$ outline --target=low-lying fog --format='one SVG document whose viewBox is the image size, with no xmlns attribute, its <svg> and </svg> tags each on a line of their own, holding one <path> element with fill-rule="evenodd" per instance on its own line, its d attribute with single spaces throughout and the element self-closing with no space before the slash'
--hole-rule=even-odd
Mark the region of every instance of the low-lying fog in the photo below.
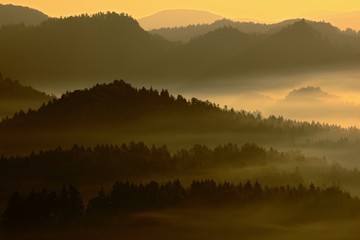
<svg viewBox="0 0 360 240">
<path fill-rule="evenodd" d="M 295 74 L 249 78 L 226 80 L 220 80 L 215 83 L 201 87 L 191 88 L 190 84 L 187 86 L 182 86 L 183 89 L 174 89 L 175 92 L 184 93 L 184 97 L 191 97 L 195 96 L 200 99 L 207 100 L 238 110 L 242 109 L 253 112 L 260 111 L 263 116 L 280 115 L 286 118 L 299 120 L 324 122 L 348 127 L 353 126 L 360 127 L 360 69 L 355 70 L 327 71 L 314 73 L 302 74 Z"/>
<path fill-rule="evenodd" d="M 259 74 L 259 76 L 226 78 L 222 79 L 206 79 L 198 80 L 181 79 L 177 80 L 171 79 L 123 79 L 138 87 L 152 87 L 156 89 L 167 89 L 174 95 L 180 94 L 189 99 L 193 97 L 203 100 L 208 100 L 236 110 L 260 111 L 264 117 L 271 115 L 280 116 L 286 118 L 300 120 L 325 122 L 346 127 L 353 126 L 360 127 L 360 68 L 351 67 L 346 69 L 334 69 L 326 68 L 322 70 L 292 73 L 272 74 Z M 52 81 L 31 83 L 36 88 L 58 96 L 67 91 L 91 87 L 98 82 L 110 82 L 123 76 L 109 76 L 102 79 L 77 79 L 73 81 L 54 81 L 59 84 L 54 85 Z"/>
</svg>

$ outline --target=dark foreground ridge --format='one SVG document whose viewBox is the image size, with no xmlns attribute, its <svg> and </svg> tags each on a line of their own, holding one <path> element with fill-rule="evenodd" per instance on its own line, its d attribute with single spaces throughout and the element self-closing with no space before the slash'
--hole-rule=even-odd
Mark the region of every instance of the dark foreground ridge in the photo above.
<svg viewBox="0 0 360 240">
<path fill-rule="evenodd" d="M 202 208 L 206 207 L 210 209 L 222 206 L 245 206 L 257 202 L 291 204 L 289 205 L 303 204 L 307 209 L 309 217 L 334 217 L 355 216 L 360 213 L 360 203 L 358 198 L 351 197 L 349 193 L 343 191 L 336 187 L 317 187 L 312 184 L 305 186 L 301 184 L 296 187 L 285 186 L 269 187 L 261 185 L 257 182 L 253 183 L 249 181 L 237 184 L 226 182 L 219 184 L 210 180 L 194 180 L 189 187 L 184 187 L 179 180 L 170 181 L 163 184 L 154 181 L 144 184 L 117 181 L 108 194 L 102 188 L 96 197 L 89 200 L 86 209 L 78 189 L 72 186 L 63 186 L 60 192 L 50 191 L 44 189 L 40 191 L 32 191 L 25 196 L 17 192 L 12 195 L 2 216 L 2 230 L 13 231 L 22 231 L 30 229 L 53 229 L 59 227 L 77 227 L 95 226 L 104 220 L 114 217 L 131 215 L 132 213 L 169 208 Z"/>
<path fill-rule="evenodd" d="M 0 157 L 0 175 L 4 181 L 13 184 L 18 183 L 37 182 L 51 184 L 62 184 L 66 175 L 67 182 L 78 185 L 95 182 L 113 181 L 120 178 L 122 179 L 163 176 L 172 177 L 190 173 L 213 169 L 217 171 L 222 168 L 262 166 L 280 163 L 290 163 L 294 162 L 309 163 L 325 163 L 317 158 L 308 158 L 296 151 L 281 152 L 271 148 L 266 149 L 253 144 L 245 144 L 241 146 L 229 143 L 212 148 L 198 144 L 189 149 L 182 149 L 172 154 L 165 145 L 158 147 L 154 145 L 150 147 L 141 142 L 137 143 L 132 142 L 121 146 L 99 145 L 93 148 L 87 148 L 76 145 L 69 150 L 65 150 L 60 148 L 31 154 L 27 156 L 5 157 Z"/>
</svg>

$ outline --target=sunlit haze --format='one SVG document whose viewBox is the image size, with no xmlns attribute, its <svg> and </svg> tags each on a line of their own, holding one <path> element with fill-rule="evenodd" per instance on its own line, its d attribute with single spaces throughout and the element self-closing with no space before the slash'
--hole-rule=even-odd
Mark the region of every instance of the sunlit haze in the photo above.
<svg viewBox="0 0 360 240">
<path fill-rule="evenodd" d="M 353 16 L 340 16 L 340 19 L 332 19 L 334 14 L 340 14 L 348 12 L 353 12 L 360 9 L 360 1 L 351 0 L 337 1 L 316 0 L 310 1 L 292 1 L 284 0 L 264 1 L 260 0 L 254 1 L 245 0 L 237 1 L 233 0 L 215 1 L 195 1 L 191 0 L 173 1 L 155 0 L 151 1 L 139 0 L 128 1 L 120 0 L 110 0 L 106 1 L 98 0 L 71 0 L 54 1 L 32 0 L 1 0 L 0 3 L 28 6 L 40 10 L 53 17 L 76 15 L 83 13 L 93 13 L 101 11 L 108 11 L 125 12 L 130 14 L 136 18 L 144 17 L 166 9 L 192 9 L 208 11 L 228 18 L 257 19 L 268 21 L 278 21 L 290 18 L 311 16 L 318 19 L 332 20 L 342 27 L 347 24 L 355 28 L 359 27 L 354 22 L 357 18 Z"/>
</svg>

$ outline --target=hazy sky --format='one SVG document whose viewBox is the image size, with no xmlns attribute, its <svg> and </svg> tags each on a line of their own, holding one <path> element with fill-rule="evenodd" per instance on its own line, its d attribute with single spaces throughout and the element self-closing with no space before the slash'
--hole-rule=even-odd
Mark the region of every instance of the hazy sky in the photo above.
<svg viewBox="0 0 360 240">
<path fill-rule="evenodd" d="M 169 9 L 196 9 L 209 11 L 230 18 L 248 18 L 268 20 L 280 20 L 285 18 L 294 17 L 313 12 L 326 11 L 344 12 L 351 11 L 360 10 L 360 0 L 291 0 L 252 0 L 187 0 L 9 0 L 0 0 L 1 4 L 9 4 L 29 6 L 40 10 L 51 16 L 64 16 L 78 14 L 86 12 L 91 13 L 109 10 L 119 12 L 126 12 L 136 18 L 143 17 L 162 10 Z"/>
</svg>

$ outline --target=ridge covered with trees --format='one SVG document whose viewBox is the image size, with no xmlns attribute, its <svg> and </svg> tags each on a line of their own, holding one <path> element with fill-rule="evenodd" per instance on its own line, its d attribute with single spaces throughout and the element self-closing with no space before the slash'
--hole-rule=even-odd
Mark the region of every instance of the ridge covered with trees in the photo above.
<svg viewBox="0 0 360 240">
<path fill-rule="evenodd" d="M 288 135 L 299 138 L 316 134 L 336 133 L 340 137 L 347 137 L 358 136 L 358 129 L 343 129 L 339 127 L 325 124 L 293 121 L 273 116 L 264 119 L 260 114 L 224 109 L 213 103 L 196 99 L 187 100 L 179 94 L 176 98 L 169 94 L 167 90 L 158 91 L 153 89 L 138 89 L 121 80 L 108 84 L 99 84 L 90 89 L 80 90 L 64 94 L 61 98 L 52 100 L 37 110 L 30 110 L 26 113 L 22 111 L 17 113 L 11 118 L 4 119 L 0 124 L 0 152 L 4 154 L 13 153 L 23 153 L 60 146 L 67 147 L 75 144 L 86 145 L 99 142 L 99 138 L 103 139 L 111 136 L 111 139 L 119 139 L 103 142 L 108 143 L 124 142 L 138 139 L 133 137 L 143 134 L 182 134 L 189 133 L 207 134 L 211 133 L 218 134 L 226 132 L 241 133 L 251 133 L 254 138 L 256 134 L 265 136 L 270 133 L 279 140 L 286 139 Z M 31 144 L 27 138 L 38 139 Z M 257 141 L 250 138 L 245 142 Z M 154 143 L 155 136 L 150 142 Z M 59 136 L 55 140 L 53 136 Z"/>
<path fill-rule="evenodd" d="M 5 4 L 0 4 L 0 26 L 5 25 L 14 25 L 18 24 L 31 25 L 37 25 L 44 21 L 46 21 L 49 17 L 45 14 L 35 9 L 30 8 L 26 7 L 13 5 L 9 4 L 3 5 Z"/>
<path fill-rule="evenodd" d="M 10 117 L 14 114 L 20 110 L 36 109 L 45 103 L 54 98 L 53 96 L 50 96 L 43 92 L 37 90 L 29 86 L 25 86 L 21 84 L 17 81 L 11 80 L 13 79 L 3 77 L 0 72 L 0 118 Z"/>
<path fill-rule="evenodd" d="M 61 79 L 64 84 L 70 84 L 72 80 L 83 84 L 87 82 L 96 83 L 95 79 L 113 79 L 119 76 L 141 82 L 150 79 L 154 81 L 175 81 L 191 79 L 201 79 L 218 74 L 224 77 L 247 73 L 255 73 L 259 70 L 274 71 L 280 71 L 333 64 L 340 64 L 357 63 L 360 58 L 360 45 L 359 36 L 355 33 L 343 32 L 329 24 L 321 23 L 315 23 L 303 20 L 288 22 L 274 26 L 274 31 L 266 33 L 245 33 L 238 30 L 234 24 L 226 22 L 186 43 L 182 43 L 169 41 L 158 35 L 147 32 L 140 27 L 137 21 L 126 14 L 106 13 L 100 13 L 89 16 L 85 15 L 56 19 L 50 19 L 37 26 L 13 25 L 0 27 L 0 52 L 4 57 L 0 59 L 0 67 L 4 73 L 21 79 L 25 82 L 39 84 L 46 79 L 48 85 Z"/>
<path fill-rule="evenodd" d="M 0 27 L 0 53 L 4 56 L 0 60 L 0 66 L 4 73 L 26 81 L 31 78 L 33 82 L 39 82 L 45 78 L 49 80 L 62 78 L 62 81 L 72 78 L 104 77 L 113 74 L 125 76 L 131 72 L 135 71 L 144 64 L 150 62 L 159 55 L 164 54 L 166 49 L 174 45 L 160 37 L 154 36 L 145 31 L 139 26 L 138 22 L 125 13 L 119 14 L 109 12 L 90 15 L 84 14 L 80 16 L 61 18 L 51 18 L 37 26 L 9 25 Z"/>
<path fill-rule="evenodd" d="M 44 92 L 39 91 L 35 89 L 30 86 L 25 86 L 20 83 L 20 82 L 13 80 L 12 79 L 3 77 L 1 73 L 0 74 L 0 101 L 9 101 L 14 100 L 23 101 L 40 101 L 44 103 L 45 103 L 54 98 L 48 95 Z"/>
<path fill-rule="evenodd" d="M 50 191 L 44 189 L 40 191 L 32 191 L 26 197 L 17 192 L 11 196 L 6 209 L 2 215 L 2 229 L 8 231 L 22 231 L 32 229 L 53 229 L 57 227 L 75 227 L 100 225 L 99 220 L 105 220 L 115 216 L 128 215 L 132 213 L 153 210 L 160 210 L 166 208 L 180 208 L 203 207 L 215 208 L 221 206 L 244 206 L 260 202 L 265 203 L 279 202 L 284 205 L 295 205 L 301 203 L 305 205 L 309 214 L 308 218 L 317 217 L 318 215 L 331 217 L 358 216 L 360 209 L 359 199 L 336 187 L 318 187 L 313 184 L 306 186 L 301 184 L 297 187 L 283 186 L 270 187 L 248 181 L 244 183 L 235 184 L 227 182 L 218 184 L 213 180 L 194 180 L 189 187 L 184 187 L 179 180 L 170 181 L 164 184 L 160 184 L 154 181 L 144 184 L 116 181 L 108 195 L 102 188 L 97 195 L 89 200 L 86 208 L 78 190 L 72 186 L 64 186 L 60 192 Z"/>
<path fill-rule="evenodd" d="M 139 179 L 158 176 L 178 176 L 184 174 L 202 172 L 209 170 L 236 167 L 236 168 L 262 166 L 283 163 L 307 163 L 312 164 L 317 162 L 326 163 L 319 159 L 306 157 L 295 151 L 281 152 L 271 148 L 267 150 L 254 144 L 245 144 L 241 146 L 234 144 L 221 145 L 212 149 L 206 146 L 198 144 L 189 149 L 181 149 L 174 153 L 170 152 L 166 146 L 158 147 L 154 146 L 148 147 L 143 142 L 132 143 L 119 146 L 99 145 L 92 148 L 87 148 L 75 145 L 69 150 L 59 148 L 46 151 L 42 151 L 25 156 L 0 157 L 0 179 L 4 182 L 12 183 L 43 182 L 58 184 L 64 181 L 65 175 L 68 183 L 79 184 L 87 184 L 95 181 L 102 182 L 117 179 Z"/>
</svg>

